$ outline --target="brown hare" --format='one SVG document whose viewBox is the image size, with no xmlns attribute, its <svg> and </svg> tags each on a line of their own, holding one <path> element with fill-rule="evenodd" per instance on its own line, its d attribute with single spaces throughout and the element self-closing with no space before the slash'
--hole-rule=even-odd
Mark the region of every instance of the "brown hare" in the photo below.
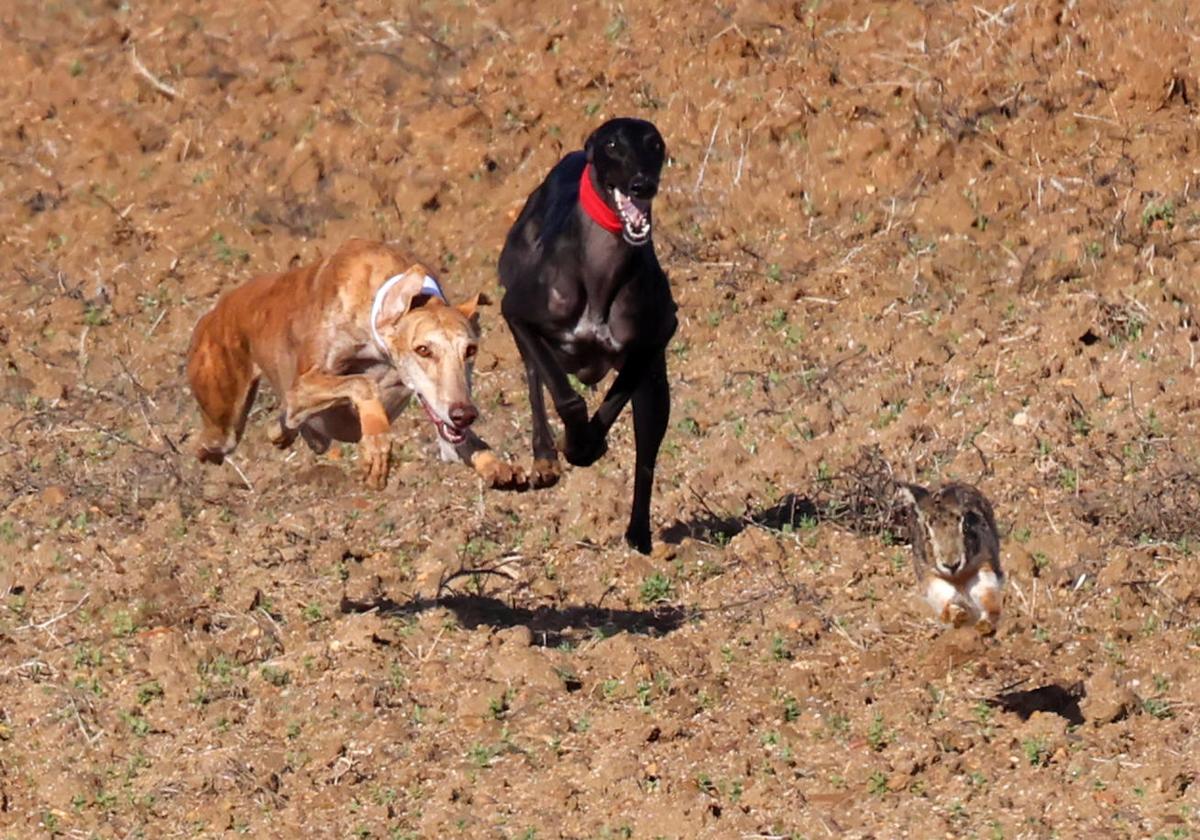
<svg viewBox="0 0 1200 840">
<path fill-rule="evenodd" d="M 918 585 L 923 588 L 925 598 L 942 622 L 958 627 L 973 622 L 977 631 L 985 635 L 995 633 L 1002 608 L 1004 576 L 1001 566 L 999 538 L 991 504 L 979 490 L 966 484 L 951 483 L 934 490 L 910 484 L 898 484 L 897 498 L 908 511 L 908 525 Z"/>
</svg>

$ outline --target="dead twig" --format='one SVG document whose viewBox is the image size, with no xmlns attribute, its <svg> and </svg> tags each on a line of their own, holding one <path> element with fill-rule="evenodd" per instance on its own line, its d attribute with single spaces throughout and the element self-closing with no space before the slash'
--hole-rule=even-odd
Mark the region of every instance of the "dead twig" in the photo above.
<svg viewBox="0 0 1200 840">
<path fill-rule="evenodd" d="M 64 619 L 75 612 L 89 599 L 91 593 L 85 593 L 83 597 L 73 606 L 69 609 L 58 614 L 42 622 L 36 624 L 31 622 L 14 629 L 18 632 L 30 630 L 43 630 Z"/>
<path fill-rule="evenodd" d="M 700 192 L 709 158 L 711 154 L 721 119 L 721 114 L 718 113 L 711 133 L 709 142 L 699 168 L 696 182 L 693 189 L 693 195 Z"/>
<path fill-rule="evenodd" d="M 169 98 L 174 99 L 179 96 L 178 90 L 163 81 L 152 73 L 142 62 L 137 55 L 135 46 L 130 46 L 130 57 L 131 63 L 136 73 L 145 79 L 153 88 Z"/>
</svg>

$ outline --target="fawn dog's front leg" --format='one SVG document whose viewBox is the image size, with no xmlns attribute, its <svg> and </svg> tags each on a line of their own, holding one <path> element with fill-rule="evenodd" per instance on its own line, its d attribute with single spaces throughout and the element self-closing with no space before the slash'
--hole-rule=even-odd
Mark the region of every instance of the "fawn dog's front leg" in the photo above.
<svg viewBox="0 0 1200 840">
<path fill-rule="evenodd" d="M 390 451 L 389 422 L 377 384 L 371 379 L 362 375 L 339 376 L 311 368 L 296 379 L 286 396 L 285 426 L 291 430 L 298 429 L 306 419 L 336 405 L 350 402 L 357 412 L 361 429 L 360 449 L 365 483 L 373 489 L 382 489 L 386 484 Z"/>
</svg>

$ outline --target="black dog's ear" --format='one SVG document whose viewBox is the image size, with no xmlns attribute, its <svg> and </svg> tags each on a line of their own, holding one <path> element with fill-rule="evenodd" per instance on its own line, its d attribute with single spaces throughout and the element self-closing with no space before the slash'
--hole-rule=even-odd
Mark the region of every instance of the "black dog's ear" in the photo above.
<svg viewBox="0 0 1200 840">
<path fill-rule="evenodd" d="M 611 132 L 605 132 L 612 121 L 611 120 L 592 130 L 586 139 L 584 145 L 587 160 L 590 164 L 595 162 L 595 155 L 601 143 L 603 138 L 611 136 Z"/>
</svg>

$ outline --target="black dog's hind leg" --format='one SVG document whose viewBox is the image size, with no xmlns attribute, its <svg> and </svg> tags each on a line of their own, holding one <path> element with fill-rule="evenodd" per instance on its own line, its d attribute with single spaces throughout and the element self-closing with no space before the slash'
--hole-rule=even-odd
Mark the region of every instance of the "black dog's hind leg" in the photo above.
<svg viewBox="0 0 1200 840">
<path fill-rule="evenodd" d="M 657 455 L 669 422 L 670 410 L 670 392 L 664 351 L 660 350 L 657 355 L 649 364 L 632 398 L 636 453 L 633 500 L 630 520 L 625 536 L 627 543 L 642 554 L 647 554 L 651 551 L 650 506 Z"/>
</svg>

